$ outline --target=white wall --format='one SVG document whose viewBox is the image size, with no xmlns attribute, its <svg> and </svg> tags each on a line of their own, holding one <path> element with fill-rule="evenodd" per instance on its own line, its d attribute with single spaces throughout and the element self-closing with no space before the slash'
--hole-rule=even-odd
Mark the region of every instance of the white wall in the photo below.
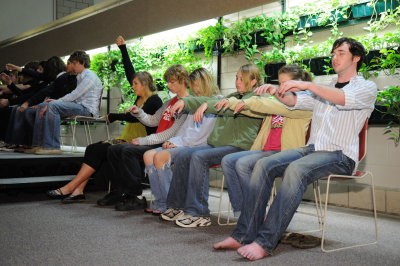
<svg viewBox="0 0 400 266">
<path fill-rule="evenodd" d="M 0 23 L 1 27 L 0 34 L 0 42 L 7 39 L 24 32 L 53 21 L 53 0 L 0 0 L 1 11 L 0 14 Z"/>
</svg>

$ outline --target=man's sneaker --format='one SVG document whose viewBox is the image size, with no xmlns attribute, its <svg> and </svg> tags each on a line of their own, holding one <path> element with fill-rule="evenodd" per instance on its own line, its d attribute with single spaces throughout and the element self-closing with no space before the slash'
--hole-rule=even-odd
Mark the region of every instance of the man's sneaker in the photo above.
<svg viewBox="0 0 400 266">
<path fill-rule="evenodd" d="M 211 224 L 211 222 L 210 217 L 204 217 L 196 216 L 186 215 L 181 218 L 175 221 L 176 225 L 180 226 L 181 227 L 201 227 L 210 226 Z"/>
<path fill-rule="evenodd" d="M 136 196 L 132 196 L 125 199 L 121 202 L 114 206 L 117 211 L 127 211 L 132 210 L 143 209 L 147 208 L 147 202 L 145 197 L 143 195 L 141 200 Z"/>
<path fill-rule="evenodd" d="M 100 206 L 110 206 L 115 205 L 120 202 L 123 201 L 123 198 L 121 193 L 115 192 L 113 191 L 104 196 L 103 198 L 98 200 L 97 203 Z"/>
<path fill-rule="evenodd" d="M 10 144 L 5 146 L 4 145 L 1 149 L 0 147 L 0 151 L 13 152 L 14 152 L 15 149 L 18 148 L 18 145 Z"/>
<path fill-rule="evenodd" d="M 59 149 L 50 149 L 40 148 L 36 150 L 34 154 L 41 155 L 58 155 L 62 154 L 62 151 Z"/>
<path fill-rule="evenodd" d="M 174 221 L 180 218 L 184 215 L 184 212 L 182 210 L 170 208 L 161 214 L 160 218 L 163 220 L 168 221 Z"/>
</svg>

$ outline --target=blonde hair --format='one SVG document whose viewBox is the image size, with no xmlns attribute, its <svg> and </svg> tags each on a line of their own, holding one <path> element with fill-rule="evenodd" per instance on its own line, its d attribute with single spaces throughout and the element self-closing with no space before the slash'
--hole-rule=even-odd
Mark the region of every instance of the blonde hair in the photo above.
<svg viewBox="0 0 400 266">
<path fill-rule="evenodd" d="M 261 76 L 259 70 L 257 66 L 253 64 L 247 64 L 240 67 L 239 70 L 242 74 L 242 78 L 245 85 L 246 91 L 250 91 L 254 88 L 260 86 L 262 82 L 261 80 Z M 252 80 L 256 80 L 256 84 L 253 86 L 251 86 L 251 82 Z"/>
<path fill-rule="evenodd" d="M 169 67 L 166 71 L 163 76 L 163 79 L 167 82 L 168 82 L 173 79 L 175 79 L 180 83 L 184 82 L 186 88 L 190 87 L 189 86 L 189 76 L 188 72 L 185 67 L 179 64 L 175 65 L 173 65 Z"/>
<path fill-rule="evenodd" d="M 191 84 L 196 81 L 198 84 L 201 91 L 201 95 L 204 96 L 210 97 L 211 96 L 220 94 L 220 93 L 219 89 L 214 80 L 214 79 L 210 73 L 204 68 L 196 68 L 191 74 L 190 72 L 189 79 Z"/>
</svg>

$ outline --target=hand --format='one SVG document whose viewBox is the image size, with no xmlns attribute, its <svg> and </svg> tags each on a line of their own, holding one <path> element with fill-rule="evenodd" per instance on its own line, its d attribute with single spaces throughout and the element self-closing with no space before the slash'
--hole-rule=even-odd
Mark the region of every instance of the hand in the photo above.
<svg viewBox="0 0 400 266">
<path fill-rule="evenodd" d="M 277 90 L 276 86 L 274 86 L 270 84 L 265 84 L 263 85 L 262 85 L 254 90 L 254 92 L 258 95 L 260 95 L 264 93 L 268 93 L 272 95 L 274 95 L 275 94 Z"/>
<path fill-rule="evenodd" d="M 124 38 L 122 36 L 118 36 L 116 39 L 116 45 L 118 46 L 125 45 L 126 44 Z"/>
<path fill-rule="evenodd" d="M 28 102 L 24 102 L 19 108 L 18 111 L 20 112 L 24 112 L 29 106 Z"/>
<path fill-rule="evenodd" d="M 103 119 L 108 123 L 110 123 L 109 119 L 108 114 L 107 114 L 103 116 Z"/>
<path fill-rule="evenodd" d="M 194 122 L 199 123 L 202 121 L 204 114 L 204 113 L 207 109 L 208 107 L 208 103 L 206 102 L 204 103 L 198 108 L 194 114 L 193 118 Z"/>
<path fill-rule="evenodd" d="M 139 108 L 135 105 L 133 105 L 133 106 L 126 109 L 125 112 L 125 113 L 129 113 L 128 112 L 132 114 L 138 114 L 139 112 Z"/>
<path fill-rule="evenodd" d="M 240 101 L 236 106 L 233 113 L 235 114 L 240 112 L 244 109 L 245 105 L 244 101 Z"/>
<path fill-rule="evenodd" d="M 35 105 L 30 108 L 37 109 L 38 107 L 38 105 Z"/>
<path fill-rule="evenodd" d="M 307 90 L 310 83 L 308 82 L 291 80 L 289 81 L 287 81 L 281 84 L 278 90 L 278 94 L 283 95 L 287 92 L 290 92 Z"/>
<path fill-rule="evenodd" d="M 39 112 L 39 118 L 42 119 L 44 115 L 48 108 L 48 105 L 45 105 Z"/>
<path fill-rule="evenodd" d="M 9 85 L 12 83 L 11 77 L 5 73 L 2 73 L 1 76 L 1 80 L 4 84 Z"/>
<path fill-rule="evenodd" d="M 51 98 L 44 100 L 44 102 L 48 103 L 54 101 L 54 99 L 49 99 Z"/>
<path fill-rule="evenodd" d="M 168 149 L 175 148 L 176 146 L 176 145 L 169 141 L 167 141 L 163 143 L 162 146 L 164 149 Z"/>
<path fill-rule="evenodd" d="M 7 99 L 0 99 L 0 108 L 8 107 L 9 105 L 9 100 Z"/>
<path fill-rule="evenodd" d="M 131 144 L 138 146 L 140 145 L 139 139 L 137 138 L 131 140 Z"/>
<path fill-rule="evenodd" d="M 19 72 L 23 71 L 22 70 L 22 68 L 17 66 L 13 64 L 8 63 L 7 65 L 6 63 L 6 69 L 9 70 L 17 70 Z"/>
<path fill-rule="evenodd" d="M 171 107 L 170 112 L 172 115 L 176 113 L 181 113 L 185 106 L 185 102 L 181 99 L 179 100 Z"/>
<path fill-rule="evenodd" d="M 227 107 L 228 109 L 230 104 L 228 99 L 222 99 L 219 101 L 214 105 L 219 112 L 223 107 L 223 111 L 227 110 Z"/>
</svg>

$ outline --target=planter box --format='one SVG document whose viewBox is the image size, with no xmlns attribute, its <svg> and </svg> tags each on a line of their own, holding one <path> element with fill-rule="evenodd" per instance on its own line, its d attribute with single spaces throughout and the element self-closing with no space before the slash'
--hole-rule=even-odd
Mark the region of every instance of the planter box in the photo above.
<svg viewBox="0 0 400 266">
<path fill-rule="evenodd" d="M 317 76 L 329 74 L 333 74 L 335 72 L 331 71 L 328 73 L 326 72 L 326 68 L 331 68 L 330 57 L 317 57 L 315 58 L 303 60 L 303 64 L 308 65 L 309 65 L 310 69 L 310 70 L 313 74 Z"/>
<path fill-rule="evenodd" d="M 367 5 L 369 1 L 368 2 L 357 4 L 351 7 L 352 16 L 356 19 L 360 18 L 369 17 L 373 15 L 374 13 L 374 8 Z M 379 1 L 375 4 L 376 15 L 386 11 L 387 10 L 392 10 L 399 6 L 399 0 L 386 0 L 386 2 L 383 0 Z"/>
<path fill-rule="evenodd" d="M 381 113 L 384 112 L 388 109 L 384 106 L 378 105 L 375 105 L 375 108 L 372 113 L 369 119 L 369 124 L 372 125 L 386 125 L 390 122 L 399 123 L 399 121 L 397 121 L 395 117 L 390 115 L 385 114 Z"/>
<path fill-rule="evenodd" d="M 320 13 L 318 14 L 313 14 L 302 16 L 300 18 L 297 28 L 310 28 L 322 26 L 318 21 L 320 17 Z M 338 10 L 335 10 L 331 12 L 332 15 L 330 16 L 329 21 L 328 23 L 332 23 L 334 21 L 334 17 L 337 16 L 337 20 L 338 22 L 342 22 L 347 21 L 349 16 L 350 10 L 349 8 L 344 8 L 343 11 L 347 14 L 347 18 L 343 17 L 343 13 L 341 11 L 339 14 Z"/>
<path fill-rule="evenodd" d="M 267 79 L 266 81 L 267 83 L 278 84 L 277 79 L 278 81 L 278 73 L 279 69 L 285 65 L 287 64 L 284 62 L 277 62 L 279 63 L 274 63 L 266 64 L 265 67 L 265 74 L 267 75 Z"/>
</svg>

